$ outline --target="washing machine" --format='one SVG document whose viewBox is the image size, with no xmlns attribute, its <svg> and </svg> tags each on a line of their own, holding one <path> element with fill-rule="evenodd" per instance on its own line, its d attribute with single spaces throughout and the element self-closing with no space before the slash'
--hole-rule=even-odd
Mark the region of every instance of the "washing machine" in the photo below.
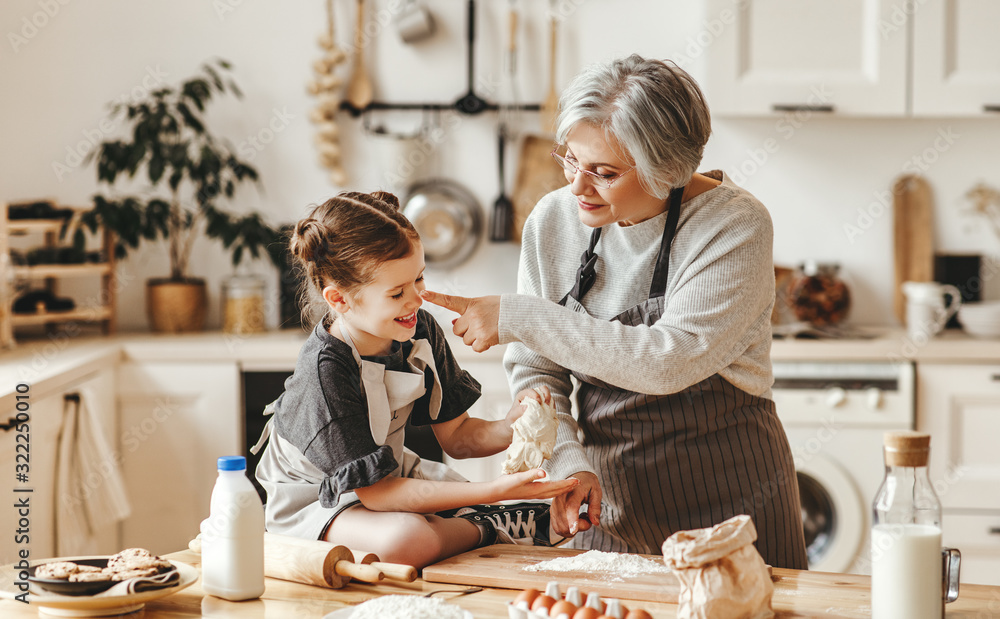
<svg viewBox="0 0 1000 619">
<path fill-rule="evenodd" d="M 913 429 L 915 421 L 914 369 L 913 363 L 875 362 L 799 362 L 783 361 L 773 363 L 775 379 L 773 394 L 778 416 L 788 437 L 794 456 L 802 506 L 802 513 L 810 570 L 870 574 L 868 536 L 871 526 L 872 503 L 884 474 L 882 445 L 884 432 Z"/>
</svg>

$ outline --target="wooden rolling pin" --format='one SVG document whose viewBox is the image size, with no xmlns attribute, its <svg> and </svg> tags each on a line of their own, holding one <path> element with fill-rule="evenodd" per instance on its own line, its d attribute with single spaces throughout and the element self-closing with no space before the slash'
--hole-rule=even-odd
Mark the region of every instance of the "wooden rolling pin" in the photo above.
<svg viewBox="0 0 1000 619">
<path fill-rule="evenodd" d="M 417 577 L 417 570 L 413 566 L 401 564 L 381 562 L 376 554 L 357 550 L 351 549 L 354 559 L 354 563 L 369 565 L 378 569 L 384 573 L 386 579 L 411 582 L 415 581 Z"/>
<path fill-rule="evenodd" d="M 384 579 L 385 573 L 374 566 L 354 563 L 354 555 L 347 547 L 335 545 L 322 541 L 304 539 L 264 533 L 264 571 L 266 576 L 295 582 L 340 589 L 352 578 L 364 582 L 374 583 Z"/>
<path fill-rule="evenodd" d="M 350 560 L 355 564 L 369 566 L 382 573 L 385 579 L 408 582 L 413 582 L 417 577 L 417 571 L 413 566 L 401 564 L 381 562 L 376 554 L 362 551 L 348 549 L 351 554 Z M 335 546 L 326 542 L 317 541 L 299 540 L 307 543 L 322 545 L 323 551 L 330 552 L 332 548 L 345 549 L 347 548 L 342 546 Z M 199 536 L 190 541 L 188 546 L 191 551 L 201 553 L 201 540 Z M 282 539 L 295 539 L 266 533 L 267 536 Z M 369 570 L 365 570 L 366 575 L 375 575 Z M 307 583 L 312 584 L 315 579 L 311 578 Z M 325 579 L 320 586 L 326 586 Z M 342 549 L 337 551 L 342 555 Z M 366 582 L 370 581 L 358 578 Z"/>
</svg>

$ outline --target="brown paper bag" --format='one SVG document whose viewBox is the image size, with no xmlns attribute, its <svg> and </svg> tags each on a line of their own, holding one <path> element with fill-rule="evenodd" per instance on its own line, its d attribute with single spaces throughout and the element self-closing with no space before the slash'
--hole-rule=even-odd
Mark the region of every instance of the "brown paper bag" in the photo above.
<svg viewBox="0 0 1000 619">
<path fill-rule="evenodd" d="M 673 570 L 680 582 L 677 618 L 682 619 L 765 619 L 775 616 L 770 606 L 774 588 L 769 576 L 765 562 L 753 544 L 757 536 L 753 522 L 748 515 L 739 515 L 709 528 L 678 532 L 670 536 L 662 546 L 665 564 Z"/>
</svg>

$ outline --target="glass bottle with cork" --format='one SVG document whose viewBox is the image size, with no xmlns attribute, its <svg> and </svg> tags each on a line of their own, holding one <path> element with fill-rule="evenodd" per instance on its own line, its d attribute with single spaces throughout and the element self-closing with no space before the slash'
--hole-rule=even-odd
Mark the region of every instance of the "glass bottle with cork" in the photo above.
<svg viewBox="0 0 1000 619">
<path fill-rule="evenodd" d="M 944 603 L 958 598 L 958 565 L 961 556 L 955 549 L 942 549 L 941 542 L 942 507 L 928 475 L 930 440 L 929 434 L 911 432 L 887 432 L 884 437 L 885 476 L 874 500 L 871 539 L 872 574 L 871 581 L 872 619 L 937 619 L 944 616 Z"/>
</svg>

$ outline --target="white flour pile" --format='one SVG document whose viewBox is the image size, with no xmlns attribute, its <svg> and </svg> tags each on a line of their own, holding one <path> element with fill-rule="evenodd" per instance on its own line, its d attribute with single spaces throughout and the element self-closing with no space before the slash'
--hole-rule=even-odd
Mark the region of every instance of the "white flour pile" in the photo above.
<svg viewBox="0 0 1000 619">
<path fill-rule="evenodd" d="M 352 619 L 464 619 L 465 615 L 463 609 L 457 606 L 445 603 L 437 599 L 408 595 L 390 595 L 373 599 L 355 607 L 354 612 L 350 615 Z"/>
<path fill-rule="evenodd" d="M 609 580 L 620 582 L 627 578 L 648 574 L 660 573 L 664 574 L 672 572 L 666 565 L 637 555 L 591 550 L 579 555 L 554 559 L 538 563 L 524 568 L 525 571 L 566 572 L 577 571 L 601 575 Z"/>
</svg>

